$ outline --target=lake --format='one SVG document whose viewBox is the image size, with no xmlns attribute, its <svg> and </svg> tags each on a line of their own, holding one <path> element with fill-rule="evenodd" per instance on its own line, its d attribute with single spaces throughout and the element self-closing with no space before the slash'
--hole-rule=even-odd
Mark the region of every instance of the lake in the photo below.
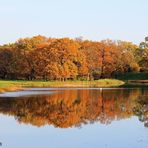
<svg viewBox="0 0 148 148">
<path fill-rule="evenodd" d="M 70 89 L 62 88 L 31 88 L 23 91 L 0 94 L 0 147 L 7 148 L 83 148 L 148 148 L 148 88 L 106 88 L 102 89 L 94 88 L 87 88 L 83 89 L 79 88 L 68 88 Z"/>
</svg>

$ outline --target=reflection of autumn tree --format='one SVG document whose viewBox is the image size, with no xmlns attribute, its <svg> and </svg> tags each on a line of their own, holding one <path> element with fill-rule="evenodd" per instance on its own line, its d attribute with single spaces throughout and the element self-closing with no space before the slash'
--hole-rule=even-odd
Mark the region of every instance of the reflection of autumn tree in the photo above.
<svg viewBox="0 0 148 148">
<path fill-rule="evenodd" d="M 4 98 L 0 99 L 0 113 L 11 115 L 15 117 L 20 123 L 32 124 L 33 125 L 40 126 L 48 124 L 49 125 L 53 125 L 57 127 L 65 128 L 75 126 L 81 126 L 81 124 L 85 124 L 90 123 L 97 122 L 97 121 L 103 124 L 108 124 L 115 120 L 119 120 L 124 118 L 128 118 L 135 114 L 135 107 L 139 111 L 145 110 L 143 106 L 138 106 L 140 103 L 136 101 L 143 95 L 147 95 L 145 90 L 142 91 L 138 89 L 129 90 L 117 89 L 112 90 L 101 90 L 103 91 L 95 90 L 64 90 L 50 96 L 17 98 L 12 99 Z M 144 114 L 148 114 L 145 111 Z M 145 117 L 144 120 L 148 120 Z"/>
<path fill-rule="evenodd" d="M 143 91 L 142 90 L 143 96 L 138 98 L 136 101 L 136 105 L 133 110 L 136 115 L 138 116 L 140 121 L 143 122 L 145 127 L 148 127 L 148 94 L 146 95 L 147 94 Z"/>
</svg>

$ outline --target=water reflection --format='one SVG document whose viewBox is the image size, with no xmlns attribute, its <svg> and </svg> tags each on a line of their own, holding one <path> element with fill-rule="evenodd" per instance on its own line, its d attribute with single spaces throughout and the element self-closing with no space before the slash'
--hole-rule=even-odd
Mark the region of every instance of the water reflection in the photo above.
<svg viewBox="0 0 148 148">
<path fill-rule="evenodd" d="M 76 126 L 74 127 L 79 127 L 84 124 L 99 122 L 103 124 L 109 124 L 113 121 L 122 119 L 129 118 L 136 115 L 139 119 L 139 121 L 143 122 L 144 126 L 148 127 L 148 89 L 127 89 L 99 90 L 91 90 L 85 89 L 83 90 L 62 90 L 61 92 L 52 94 L 53 95 L 45 96 L 19 97 L 20 98 L 0 98 L 0 113 L 7 115 L 14 116 L 16 120 L 20 123 L 31 124 L 39 127 L 46 125 L 54 125 L 55 127 L 66 128 Z"/>
</svg>

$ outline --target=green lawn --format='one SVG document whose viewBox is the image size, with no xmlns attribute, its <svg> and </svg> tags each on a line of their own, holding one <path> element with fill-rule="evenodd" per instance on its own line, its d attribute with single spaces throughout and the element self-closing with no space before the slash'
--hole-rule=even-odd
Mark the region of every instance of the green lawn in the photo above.
<svg viewBox="0 0 148 148">
<path fill-rule="evenodd" d="M 32 81 L 14 80 L 0 80 L 0 92 L 10 91 L 14 91 L 19 89 L 23 89 L 25 87 L 117 87 L 125 84 L 126 81 L 126 85 L 131 84 L 133 84 L 138 85 L 136 84 L 148 85 L 148 72 L 144 72 L 142 73 L 129 73 L 122 75 L 119 77 L 117 78 L 121 80 L 111 79 L 103 79 L 91 81 L 79 81 L 81 80 L 73 81 L 63 81 L 65 82 L 59 81 Z"/>
<path fill-rule="evenodd" d="M 57 81 L 7 81 L 1 80 L 0 83 L 0 92 L 8 91 L 12 91 L 26 87 L 115 87 L 120 86 L 124 84 L 124 82 L 120 80 L 110 79 L 99 79 L 101 80 L 87 81 L 63 81 L 65 82 Z"/>
</svg>

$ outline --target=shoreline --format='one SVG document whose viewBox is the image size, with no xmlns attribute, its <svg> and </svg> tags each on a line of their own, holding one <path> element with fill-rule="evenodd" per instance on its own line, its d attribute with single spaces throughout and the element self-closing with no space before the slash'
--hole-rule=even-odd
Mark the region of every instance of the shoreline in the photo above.
<svg viewBox="0 0 148 148">
<path fill-rule="evenodd" d="M 60 81 L 23 81 L 17 80 L 19 81 L 13 80 L 0 80 L 0 93 L 11 92 L 13 92 L 23 90 L 26 88 L 109 88 L 107 87 L 115 88 L 119 87 L 119 88 L 123 86 L 124 87 L 148 87 L 148 80 L 133 80 L 123 81 L 115 79 L 99 79 L 101 80 L 85 81 L 66 81 L 62 82 Z"/>
<path fill-rule="evenodd" d="M 37 87 L 36 88 L 68 88 L 90 88 L 95 87 L 93 88 L 106 87 L 118 87 L 124 85 L 125 83 L 124 81 L 113 79 L 99 79 L 101 80 L 85 81 L 63 81 L 65 82 L 57 81 L 21 81 L 5 80 L 1 80 L 0 83 L 0 93 L 2 93 L 10 91 L 14 91 L 23 90 L 25 88 L 29 88 L 29 87 L 33 88 Z"/>
<path fill-rule="evenodd" d="M 15 87 L 13 88 L 0 88 L 0 93 L 11 92 L 19 91 L 24 90 L 23 86 L 22 88 L 20 87 Z"/>
</svg>

